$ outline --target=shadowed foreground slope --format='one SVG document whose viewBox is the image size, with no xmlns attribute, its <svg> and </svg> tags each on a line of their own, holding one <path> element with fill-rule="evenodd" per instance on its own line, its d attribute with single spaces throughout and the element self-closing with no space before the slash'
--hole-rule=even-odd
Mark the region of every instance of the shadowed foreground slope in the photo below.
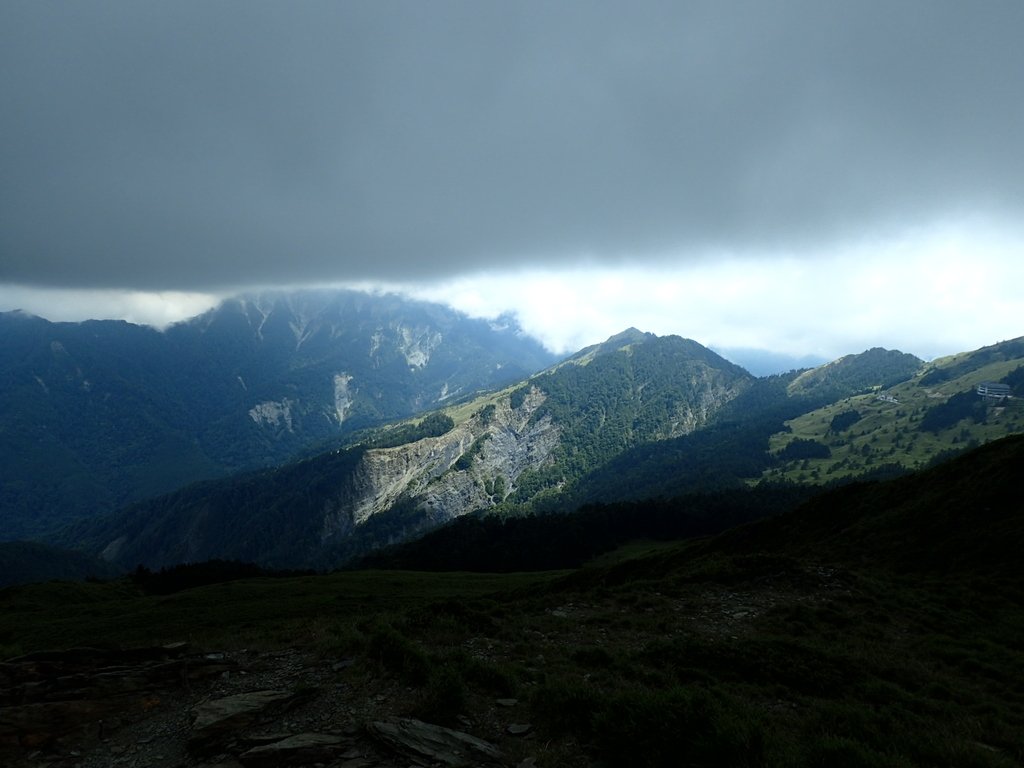
<svg viewBox="0 0 1024 768">
<path fill-rule="evenodd" d="M 249 675 L 165 696 L 147 712 L 126 711 L 105 745 L 82 735 L 57 738 L 45 748 L 55 762 L 74 748 L 84 766 L 109 764 L 112 748 L 143 765 L 154 753 L 182 755 L 180 765 L 200 765 L 200 759 L 179 748 L 190 739 L 188 707 L 266 678 L 258 669 L 280 668 L 273 685 L 304 694 L 287 717 L 245 732 L 245 738 L 280 738 L 292 729 L 312 729 L 348 740 L 376 766 L 409 765 L 374 743 L 363 726 L 395 716 L 411 716 L 464 730 L 501 748 L 493 765 L 609 766 L 1015 766 L 1024 761 L 1024 617 L 1019 546 L 1024 517 L 1015 502 L 1024 439 L 1011 437 L 930 471 L 892 482 L 847 487 L 810 501 L 793 512 L 698 542 L 633 545 L 573 572 L 493 575 L 449 573 L 350 572 L 318 577 L 234 581 L 162 596 L 143 597 L 132 584 L 39 585 L 0 592 L 0 640 L 12 653 L 60 644 L 136 644 L 188 639 L 225 653 L 227 660 L 252 667 Z M 319 761 L 333 768 L 345 764 L 339 752 Z"/>
</svg>

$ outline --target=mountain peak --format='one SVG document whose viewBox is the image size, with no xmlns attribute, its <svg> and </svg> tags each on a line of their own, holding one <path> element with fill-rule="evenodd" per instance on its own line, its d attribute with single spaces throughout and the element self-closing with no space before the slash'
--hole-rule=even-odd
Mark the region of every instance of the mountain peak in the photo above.
<svg viewBox="0 0 1024 768">
<path fill-rule="evenodd" d="M 0 317 L 5 320 L 18 321 L 30 320 L 34 321 L 43 319 L 38 316 L 22 309 L 16 307 L 16 309 L 0 312 Z"/>
<path fill-rule="evenodd" d="M 596 356 L 616 352 L 637 344 L 642 344 L 659 339 L 655 334 L 642 332 L 634 327 L 630 327 L 623 331 L 610 337 L 605 341 L 585 347 L 554 367 L 569 363 L 584 365 L 591 361 Z"/>
<path fill-rule="evenodd" d="M 634 327 L 630 327 L 625 330 L 608 338 L 601 346 L 609 346 L 616 345 L 621 346 L 629 344 L 643 343 L 657 338 L 656 334 L 643 332 Z"/>
<path fill-rule="evenodd" d="M 849 394 L 871 388 L 885 388 L 908 379 L 918 373 L 924 362 L 912 354 L 876 347 L 857 354 L 850 354 L 800 374 L 789 386 L 790 394 L 808 393 L 815 390 L 822 391 L 828 389 Z"/>
</svg>

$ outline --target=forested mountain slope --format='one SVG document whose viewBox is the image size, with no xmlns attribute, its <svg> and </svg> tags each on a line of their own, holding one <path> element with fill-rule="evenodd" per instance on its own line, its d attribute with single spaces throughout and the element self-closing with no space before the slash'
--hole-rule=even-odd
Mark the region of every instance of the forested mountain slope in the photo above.
<svg viewBox="0 0 1024 768">
<path fill-rule="evenodd" d="M 437 429 L 398 429 L 366 435 L 364 443 L 290 465 L 190 488 L 140 504 L 103 520 L 85 522 L 62 533 L 58 540 L 65 545 L 83 545 L 128 568 L 140 562 L 151 567 L 218 557 L 250 560 L 277 567 L 313 566 L 328 567 L 369 548 L 397 541 L 467 513 L 496 510 L 508 513 L 538 508 L 574 488 L 597 465 L 634 446 L 693 432 L 708 423 L 724 405 L 754 384 L 752 376 L 690 340 L 628 332 L 587 351 L 515 388 L 482 397 L 424 421 Z"/>
<path fill-rule="evenodd" d="M 71 519 L 92 516 L 206 478 L 279 462 L 357 429 L 408 416 L 481 390 L 511 383 L 550 364 L 555 358 L 513 325 L 472 320 L 441 305 L 349 291 L 273 292 L 231 299 L 203 315 L 161 331 L 120 321 L 53 323 L 17 312 L 0 314 L 0 453 L 6 464 L 0 483 L 0 536 L 10 539 L 39 534 Z"/>
<path fill-rule="evenodd" d="M 371 550 L 409 539 L 466 514 L 494 514 L 504 517 L 573 511 L 582 506 L 746 488 L 766 478 L 783 480 L 792 461 L 804 467 L 830 448 L 800 432 L 809 417 L 823 424 L 822 413 L 862 401 L 889 407 L 891 392 L 926 391 L 936 375 L 949 387 L 1000 374 L 1015 382 L 1014 345 L 926 365 L 913 356 L 876 348 L 809 371 L 757 379 L 695 342 L 677 337 L 658 337 L 629 329 L 505 390 L 488 393 L 417 420 L 351 434 L 358 443 L 295 463 L 184 489 L 69 528 L 53 539 L 62 546 L 81 547 L 127 569 L 139 564 L 156 567 L 215 558 L 246 560 L 275 568 L 334 567 Z M 835 452 L 849 451 L 852 440 L 879 441 L 864 425 L 843 425 L 841 418 L 828 423 Z M 971 390 L 972 407 L 996 407 L 1011 415 L 990 423 L 986 440 L 1014 431 L 1013 397 L 994 406 Z M 931 461 L 957 446 L 956 433 L 940 432 L 922 456 Z M 876 477 L 903 473 L 910 465 L 891 461 L 858 467 Z M 804 483 L 825 482 L 810 469 L 794 479 Z"/>
</svg>

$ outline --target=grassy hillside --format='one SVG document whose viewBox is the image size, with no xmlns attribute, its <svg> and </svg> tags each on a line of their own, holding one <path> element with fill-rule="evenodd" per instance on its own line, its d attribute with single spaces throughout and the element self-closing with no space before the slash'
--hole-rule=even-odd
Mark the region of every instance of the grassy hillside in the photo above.
<svg viewBox="0 0 1024 768">
<path fill-rule="evenodd" d="M 1024 438 L 1009 438 L 919 475 L 888 482 L 848 486 L 774 519 L 752 524 L 709 540 L 628 548 L 575 571 L 505 575 L 364 571 L 313 577 L 235 581 L 162 596 L 145 596 L 132 584 L 39 585 L 0 591 L 0 643 L 10 654 L 56 645 L 165 642 L 187 639 L 224 648 L 298 648 L 312 659 L 349 661 L 336 665 L 331 690 L 355 691 L 400 713 L 433 718 L 499 741 L 512 766 L 531 756 L 540 766 L 679 766 L 974 766 L 1001 768 L 1024 763 L 1024 580 L 1019 553 L 1024 537 L 1018 480 L 1024 456 Z M 530 723 L 536 738 L 523 740 L 486 730 L 500 717 Z M 353 727 L 342 712 L 331 727 Z"/>
<path fill-rule="evenodd" d="M 790 394 L 798 394 L 824 390 L 832 391 L 838 395 L 877 388 L 885 388 L 909 379 L 921 369 L 922 361 L 913 355 L 883 348 L 872 348 L 862 353 L 843 356 L 836 360 L 803 372 L 793 380 L 789 387 Z"/>
<path fill-rule="evenodd" d="M 786 422 L 786 429 L 771 436 L 770 451 L 778 462 L 761 474 L 765 480 L 822 483 L 876 471 L 889 465 L 909 470 L 922 467 L 941 455 L 979 445 L 1009 434 L 1024 432 L 1024 390 L 1015 392 L 1016 396 L 1000 402 L 988 401 L 973 393 L 980 382 L 1006 380 L 1024 367 L 1024 343 L 1017 340 L 933 361 L 908 380 L 838 400 Z"/>
</svg>

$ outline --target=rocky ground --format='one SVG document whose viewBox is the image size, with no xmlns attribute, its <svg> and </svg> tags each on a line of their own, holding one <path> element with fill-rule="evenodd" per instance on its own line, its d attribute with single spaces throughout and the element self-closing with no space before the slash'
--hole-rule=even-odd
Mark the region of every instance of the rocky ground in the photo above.
<svg viewBox="0 0 1024 768">
<path fill-rule="evenodd" d="M 655 549 L 648 558 L 582 570 L 529 588 L 448 597 L 455 589 L 444 577 L 419 573 L 413 583 L 388 572 L 374 575 L 374 591 L 360 598 L 356 579 L 344 580 L 349 595 L 323 597 L 311 619 L 244 627 L 244 602 L 252 589 L 278 609 L 285 604 L 273 580 L 226 590 L 196 590 L 160 605 L 180 618 L 228 595 L 237 603 L 231 622 L 228 601 L 220 601 L 225 627 L 195 643 L 112 650 L 87 648 L 31 653 L 0 663 L 0 766 L 16 768 L 251 768 L 300 765 L 327 768 L 400 768 L 448 766 L 491 768 L 596 768 L 600 765 L 967 765 L 1000 768 L 1021 764 L 1020 611 L 988 593 L 925 590 L 913 582 L 852 571 L 840 565 L 755 555 L 708 561 L 701 573 L 673 566 L 674 549 Z M 150 639 L 182 636 L 178 622 L 149 631 Z M 288 598 L 298 601 L 307 581 L 286 582 Z M 427 599 L 430 584 L 442 597 Z"/>
<path fill-rule="evenodd" d="M 355 659 L 325 659 L 300 650 L 207 652 L 176 645 L 123 651 L 81 649 L 28 655 L 0 664 L 0 763 L 13 767 L 86 768 L 210 767 L 241 768 L 308 765 L 329 768 L 405 768 L 409 766 L 533 766 L 530 750 L 531 726 L 516 721 L 517 700 L 498 700 L 483 705 L 478 718 L 461 717 L 458 730 L 403 717 L 411 692 L 396 681 L 368 674 Z"/>
<path fill-rule="evenodd" d="M 14 768 L 261 768 L 265 766 L 321 766 L 325 768 L 406 768 L 410 766 L 489 766 L 505 768 L 590 764 L 578 747 L 551 744 L 534 733 L 528 702 L 471 693 L 457 717 L 423 710 L 421 692 L 362 656 L 340 657 L 311 645 L 305 648 L 208 650 L 181 644 L 123 650 L 84 648 L 29 654 L 0 664 L 0 764 Z M 748 590 L 703 585 L 669 594 L 653 591 L 626 602 L 611 592 L 601 600 L 575 599 L 554 602 L 516 620 L 514 633 L 492 626 L 481 634 L 434 638 L 434 643 L 456 642 L 461 651 L 483 664 L 499 665 L 513 658 L 524 673 L 523 695 L 533 690 L 531 679 L 542 668 L 558 669 L 569 648 L 609 649 L 610 654 L 640 654 L 653 637 L 692 637 L 717 642 L 745 636 L 759 617 L 780 605 L 811 604 L 848 589 L 832 568 L 803 573 L 801 588 L 769 579 Z M 580 668 L 583 683 L 591 676 Z M 443 626 L 444 616 L 432 616 Z"/>
</svg>

